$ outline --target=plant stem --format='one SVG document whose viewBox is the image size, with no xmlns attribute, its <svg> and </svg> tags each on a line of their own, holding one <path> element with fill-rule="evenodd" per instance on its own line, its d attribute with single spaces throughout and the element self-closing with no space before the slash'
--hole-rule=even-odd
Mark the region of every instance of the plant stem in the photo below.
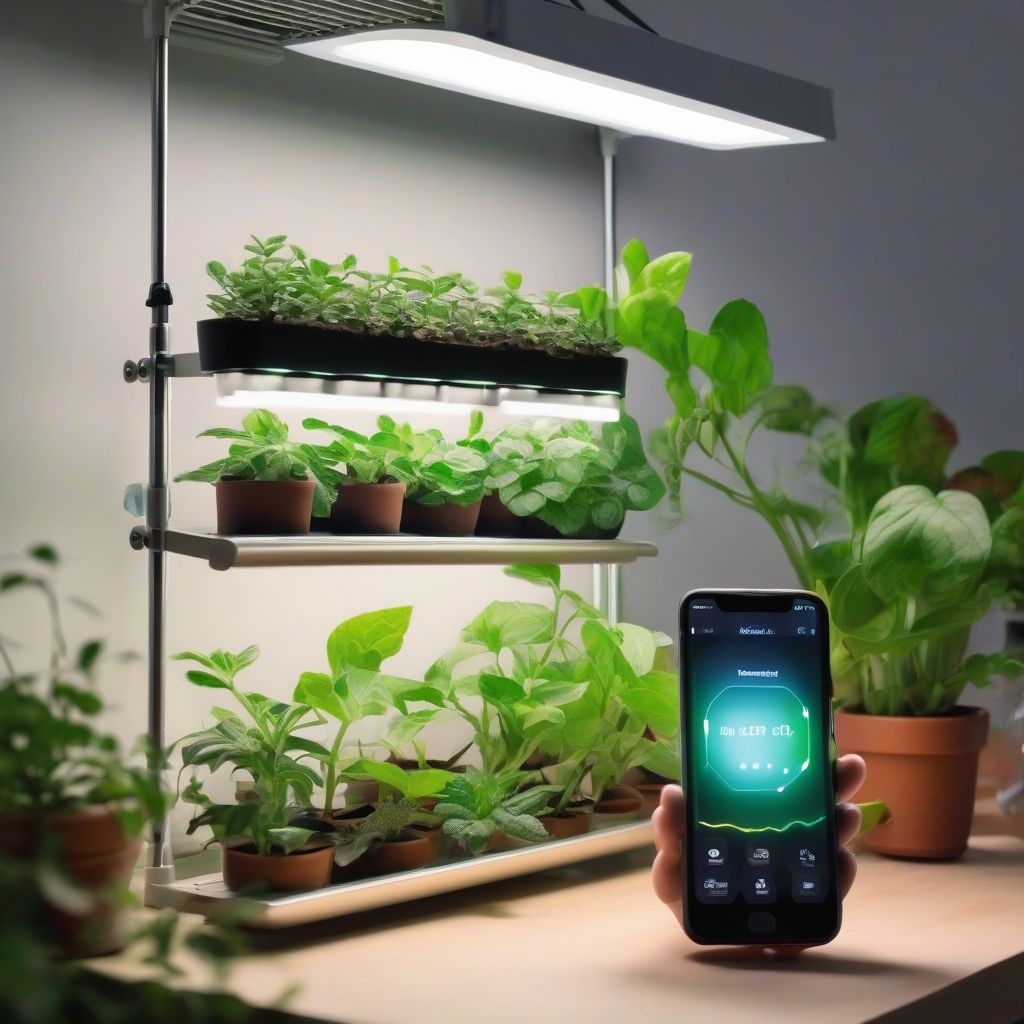
<svg viewBox="0 0 1024 1024">
<path fill-rule="evenodd" d="M 348 727 L 349 723 L 343 721 L 340 725 L 331 749 L 331 758 L 325 779 L 324 794 L 324 807 L 322 815 L 323 820 L 330 821 L 333 817 L 333 801 L 338 782 L 337 775 L 337 762 L 340 752 L 341 745 Z"/>
</svg>

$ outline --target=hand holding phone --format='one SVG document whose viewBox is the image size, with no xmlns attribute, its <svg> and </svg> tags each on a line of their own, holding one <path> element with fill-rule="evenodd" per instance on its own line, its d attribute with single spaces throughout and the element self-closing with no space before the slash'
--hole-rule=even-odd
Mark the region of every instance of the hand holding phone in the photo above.
<svg viewBox="0 0 1024 1024">
<path fill-rule="evenodd" d="M 681 851 L 686 832 L 686 808 L 682 789 L 676 785 L 663 788 L 660 806 L 655 810 L 652 820 L 657 853 L 652 870 L 652 882 L 656 896 L 667 905 L 679 923 L 683 925 L 683 883 Z M 838 852 L 838 879 L 840 896 L 845 897 L 854 882 L 857 867 L 854 857 L 845 847 L 858 833 L 860 825 L 860 812 L 856 805 L 849 802 L 863 783 L 866 774 L 865 763 L 858 754 L 840 756 L 837 763 L 838 785 L 838 801 L 836 809 Z M 772 946 L 771 941 L 765 941 L 764 946 Z"/>
<path fill-rule="evenodd" d="M 853 858 L 839 856 L 839 846 L 857 830 L 857 810 L 835 809 L 841 783 L 832 758 L 831 699 L 827 608 L 815 594 L 793 591 L 708 591 L 689 593 L 680 606 L 680 675 L 683 751 L 683 792 L 668 788 L 658 813 L 659 863 L 654 883 L 664 899 L 677 891 L 664 877 L 665 865 L 674 863 L 681 903 L 680 918 L 686 932 L 696 943 L 771 946 L 808 946 L 830 941 L 840 929 L 842 886 L 851 872 Z M 860 784 L 863 762 L 844 761 L 842 788 L 851 792 Z"/>
</svg>

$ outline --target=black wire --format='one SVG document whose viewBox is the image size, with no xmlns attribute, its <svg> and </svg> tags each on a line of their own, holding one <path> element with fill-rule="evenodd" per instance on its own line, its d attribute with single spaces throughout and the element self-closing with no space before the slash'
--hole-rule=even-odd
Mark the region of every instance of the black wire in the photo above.
<svg viewBox="0 0 1024 1024">
<path fill-rule="evenodd" d="M 639 27 L 655 35 L 658 35 L 657 31 L 651 26 L 631 11 L 619 0 L 602 0 L 605 3 L 618 13 Z M 582 0 L 568 0 L 568 3 L 573 7 L 582 12 L 587 13 Z"/>
</svg>

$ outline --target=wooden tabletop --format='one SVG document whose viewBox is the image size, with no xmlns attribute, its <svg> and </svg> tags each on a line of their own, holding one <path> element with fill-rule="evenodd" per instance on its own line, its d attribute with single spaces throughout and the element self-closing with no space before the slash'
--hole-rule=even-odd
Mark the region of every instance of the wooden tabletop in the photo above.
<svg viewBox="0 0 1024 1024">
<path fill-rule="evenodd" d="M 834 943 L 791 960 L 746 951 L 703 948 L 692 945 L 649 889 L 649 853 L 637 852 L 546 875 L 534 876 L 304 928 L 299 934 L 273 933 L 260 936 L 261 948 L 234 967 L 229 988 L 253 1002 L 266 1005 L 295 983 L 299 988 L 288 1008 L 312 1017 L 349 1024 L 538 1024 L 582 1021 L 657 1024 L 756 1022 L 835 1024 L 879 1019 L 891 1024 L 959 1022 L 1009 1024 L 1024 1017 L 1024 840 L 1012 835 L 977 834 L 963 859 L 955 863 L 918 863 L 859 854 L 860 877 L 845 905 L 843 929 Z"/>
</svg>

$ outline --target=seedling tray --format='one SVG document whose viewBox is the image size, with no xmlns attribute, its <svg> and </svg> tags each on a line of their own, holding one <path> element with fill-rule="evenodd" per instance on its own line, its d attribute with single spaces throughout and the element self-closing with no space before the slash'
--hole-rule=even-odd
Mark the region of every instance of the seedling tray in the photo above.
<svg viewBox="0 0 1024 1024">
<path fill-rule="evenodd" d="M 627 361 L 622 357 L 567 354 L 564 358 L 541 351 L 478 346 L 375 335 L 356 334 L 334 327 L 300 323 L 212 318 L 197 322 L 200 365 L 203 373 L 235 372 L 408 383 L 423 383 L 488 388 L 507 387 L 554 393 L 580 393 L 625 396 Z"/>
<path fill-rule="evenodd" d="M 316 890 L 267 898 L 241 897 L 226 889 L 219 873 L 168 883 L 148 883 L 145 902 L 151 907 L 168 907 L 209 917 L 236 912 L 241 904 L 246 908 L 245 925 L 265 929 L 284 928 L 380 908 L 546 870 L 559 868 L 599 857 L 651 846 L 654 837 L 649 819 L 595 830 L 585 835 L 552 841 L 506 852 L 486 854 L 478 857 L 438 864 L 418 870 L 344 883 Z"/>
</svg>

